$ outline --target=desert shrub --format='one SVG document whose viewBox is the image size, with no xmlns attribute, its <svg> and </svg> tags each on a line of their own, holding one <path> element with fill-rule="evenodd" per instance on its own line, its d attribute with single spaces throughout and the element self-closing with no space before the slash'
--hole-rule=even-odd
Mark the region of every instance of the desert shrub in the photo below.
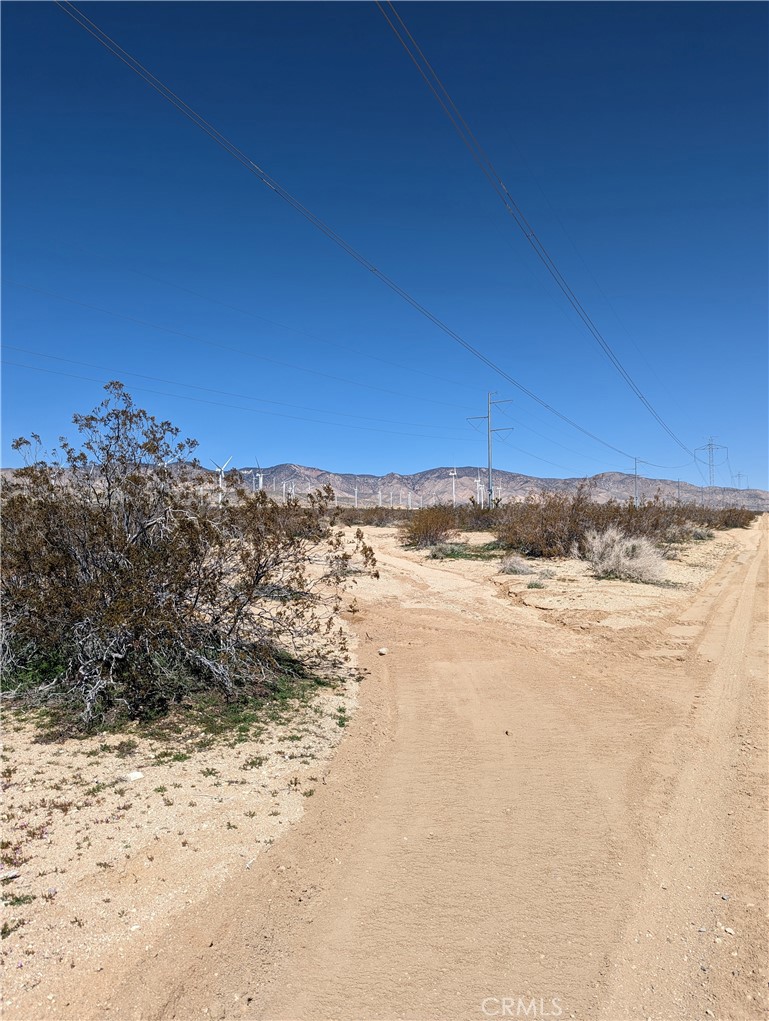
<svg viewBox="0 0 769 1021">
<path fill-rule="evenodd" d="M 756 516 L 754 512 L 744 508 L 728 507 L 716 511 L 713 526 L 718 529 L 744 528 L 749 526 Z"/>
<path fill-rule="evenodd" d="M 591 503 L 584 489 L 579 489 L 576 494 L 544 492 L 536 496 L 532 495 L 522 502 L 508 505 L 498 511 L 495 533 L 499 542 L 504 546 L 529 556 L 550 558 L 568 556 L 575 545 L 581 546 L 586 529 L 593 523 L 593 517 L 602 505 Z"/>
<path fill-rule="evenodd" d="M 376 507 L 344 508 L 339 510 L 338 515 L 339 522 L 346 525 L 358 525 L 366 527 L 382 527 L 393 526 L 406 519 L 410 512 L 404 508 L 392 508 L 388 506 L 378 506 Z"/>
<path fill-rule="evenodd" d="M 225 701 L 267 697 L 276 685 L 342 660 L 345 645 L 334 625 L 343 581 L 354 555 L 371 571 L 374 557 L 359 530 L 353 546 L 345 546 L 334 524 L 333 493 L 329 490 L 312 495 L 306 505 L 274 502 L 263 492 L 252 494 L 230 479 L 225 500 L 211 487 L 211 476 L 190 460 L 196 442 L 179 439 L 178 429 L 137 408 L 120 383 L 110 383 L 106 399 L 90 414 L 73 417 L 81 437 L 79 448 L 62 439 L 60 451 L 47 459 L 38 455 L 3 484 L 2 649 L 6 696 L 18 704 L 50 706 L 70 729 L 88 729 L 106 722 L 152 717 L 196 694 L 215 694 Z M 31 442 L 20 438 L 14 448 L 30 455 Z"/>
<path fill-rule="evenodd" d="M 714 533 L 709 529 L 701 527 L 695 527 L 692 531 L 692 538 L 697 541 L 704 541 L 713 538 Z"/>
<path fill-rule="evenodd" d="M 712 535 L 712 529 L 748 526 L 755 517 L 755 513 L 739 508 L 714 509 L 692 504 L 666 503 L 658 497 L 651 500 L 641 500 L 636 506 L 631 499 L 623 503 L 613 500 L 598 504 L 589 498 L 589 490 L 584 486 L 571 494 L 545 491 L 520 503 L 509 504 L 495 511 L 495 533 L 499 542 L 506 548 L 530 556 L 547 558 L 586 554 L 586 536 L 594 531 L 600 533 L 615 527 L 628 536 L 647 539 L 654 544 L 669 545 Z"/>
<path fill-rule="evenodd" d="M 455 514 L 452 507 L 445 505 L 437 505 L 412 512 L 411 516 L 404 521 L 402 527 L 402 540 L 404 545 L 419 548 L 430 547 L 445 543 L 452 537 L 455 527 Z"/>
<path fill-rule="evenodd" d="M 664 560 L 661 554 L 649 540 L 643 537 L 630 537 L 615 526 L 611 526 L 602 532 L 590 531 L 585 535 L 585 557 L 590 563 L 597 577 L 602 578 L 614 578 L 649 583 L 660 582 L 664 576 Z"/>
<path fill-rule="evenodd" d="M 498 507 L 482 507 L 472 496 L 468 503 L 456 507 L 454 511 L 456 527 L 463 531 L 490 531 L 494 528 L 499 512 Z"/>
<path fill-rule="evenodd" d="M 533 569 L 521 556 L 510 555 L 503 558 L 499 566 L 500 573 L 512 575 L 530 575 L 535 573 Z"/>
</svg>

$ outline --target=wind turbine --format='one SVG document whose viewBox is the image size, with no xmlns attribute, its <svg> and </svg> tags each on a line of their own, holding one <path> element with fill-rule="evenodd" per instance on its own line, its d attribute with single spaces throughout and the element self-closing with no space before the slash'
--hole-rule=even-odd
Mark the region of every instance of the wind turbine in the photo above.
<svg viewBox="0 0 769 1021">
<path fill-rule="evenodd" d="M 452 483 L 452 503 L 453 507 L 456 507 L 456 496 L 455 487 L 457 475 L 456 467 L 454 467 L 449 473 Z"/>
<path fill-rule="evenodd" d="M 219 477 L 219 490 L 218 505 L 221 506 L 223 499 L 225 469 L 232 459 L 231 455 L 223 465 L 220 465 L 211 459 L 217 469 Z"/>
<path fill-rule="evenodd" d="M 256 470 L 250 469 L 244 472 L 244 474 L 248 474 L 251 478 L 252 495 L 256 490 L 255 481 L 258 479 L 258 488 L 261 493 L 263 486 L 263 474 L 257 457 L 256 462 L 257 468 Z"/>
</svg>

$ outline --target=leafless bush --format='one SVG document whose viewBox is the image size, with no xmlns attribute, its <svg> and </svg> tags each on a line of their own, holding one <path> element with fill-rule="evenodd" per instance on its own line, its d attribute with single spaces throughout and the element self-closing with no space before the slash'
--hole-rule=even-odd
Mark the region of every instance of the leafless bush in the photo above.
<svg viewBox="0 0 769 1021">
<path fill-rule="evenodd" d="M 664 578 L 664 559 L 661 554 L 649 540 L 643 537 L 629 537 L 613 525 L 601 532 L 591 531 L 585 535 L 585 557 L 590 563 L 597 577 L 602 578 L 614 578 L 649 583 L 657 583 Z"/>
<path fill-rule="evenodd" d="M 69 729 L 87 729 L 104 721 L 155 716 L 194 693 L 214 693 L 228 701 L 267 696 L 279 678 L 304 676 L 321 665 L 342 662 L 346 647 L 334 623 L 342 586 L 354 555 L 371 571 L 375 561 L 359 530 L 351 548 L 334 527 L 333 492 L 318 492 L 303 506 L 292 500 L 280 505 L 263 493 L 251 494 L 231 479 L 225 500 L 214 499 L 209 478 L 191 459 L 196 442 L 178 440 L 178 430 L 137 408 L 120 383 L 110 383 L 107 398 L 90 414 L 73 417 L 82 439 L 78 448 L 61 439 L 61 450 L 48 460 L 38 456 L 3 486 L 4 547 L 2 568 L 3 662 L 6 696 L 20 703 L 53 707 Z M 20 438 L 14 448 L 30 454 L 31 442 Z"/>
</svg>

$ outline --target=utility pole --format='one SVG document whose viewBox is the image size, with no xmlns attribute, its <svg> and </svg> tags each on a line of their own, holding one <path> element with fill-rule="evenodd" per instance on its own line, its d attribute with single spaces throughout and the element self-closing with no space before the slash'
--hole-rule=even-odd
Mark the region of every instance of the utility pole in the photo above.
<svg viewBox="0 0 769 1021">
<path fill-rule="evenodd" d="M 637 470 L 638 462 L 638 458 L 634 456 L 634 505 L 637 509 L 638 505 L 638 474 Z"/>
<path fill-rule="evenodd" d="M 491 508 L 493 501 L 494 490 L 493 485 L 492 462 L 492 392 L 487 393 L 487 438 L 488 460 L 488 506 Z"/>
<path fill-rule="evenodd" d="M 499 429 L 492 428 L 492 408 L 493 406 L 512 402 L 508 400 L 494 401 L 492 398 L 495 392 L 487 392 L 487 416 L 473 416 L 467 421 L 480 420 L 486 420 L 487 424 L 487 479 L 488 507 L 491 508 L 493 504 L 494 494 L 492 460 L 493 435 L 495 432 L 512 431 L 511 427 Z"/>
<path fill-rule="evenodd" d="M 449 473 L 452 483 L 452 505 L 455 509 L 456 505 L 456 493 L 455 486 L 457 474 L 456 467 L 454 467 Z"/>
</svg>

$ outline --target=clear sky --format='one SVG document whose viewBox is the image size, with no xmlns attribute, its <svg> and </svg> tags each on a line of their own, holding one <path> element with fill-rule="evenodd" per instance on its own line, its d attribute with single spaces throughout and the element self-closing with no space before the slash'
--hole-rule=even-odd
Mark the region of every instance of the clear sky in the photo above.
<svg viewBox="0 0 769 1021">
<path fill-rule="evenodd" d="M 246 465 L 291 462 L 348 472 L 411 472 L 441 465 L 485 463 L 485 437 L 466 418 L 484 414 L 487 390 L 513 402 L 497 408 L 496 466 L 533 475 L 580 476 L 607 470 L 633 471 L 633 456 L 671 468 L 638 467 L 646 475 L 702 482 L 702 470 L 666 433 L 627 386 L 563 297 L 471 158 L 374 3 L 82 3 L 79 9 L 398 285 L 518 382 L 608 445 L 591 438 L 544 409 L 452 340 L 327 238 L 135 75 L 53 3 L 3 3 L 3 466 L 14 466 L 11 438 L 37 430 L 49 442 L 72 432 L 71 414 L 95 407 L 109 378 L 123 381 L 140 404 L 200 440 L 200 458 Z M 718 482 L 767 487 L 767 5 L 756 3 L 445 3 L 400 3 L 398 10 L 555 263 L 638 387 L 686 448 L 717 440 Z"/>
</svg>

